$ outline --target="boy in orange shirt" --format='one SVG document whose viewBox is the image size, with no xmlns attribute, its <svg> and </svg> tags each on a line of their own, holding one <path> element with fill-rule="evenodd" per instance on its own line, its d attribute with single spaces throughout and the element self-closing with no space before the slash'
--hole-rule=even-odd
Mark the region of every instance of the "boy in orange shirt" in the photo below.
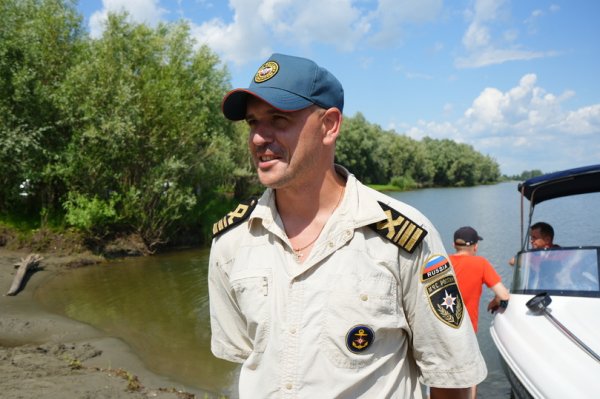
<svg viewBox="0 0 600 399">
<path fill-rule="evenodd" d="M 501 278 L 487 259 L 481 256 L 476 255 L 478 248 L 478 241 L 483 239 L 473 227 L 466 226 L 458 229 L 454 234 L 454 246 L 456 253 L 449 256 L 456 275 L 458 285 L 468 312 L 472 322 L 475 333 L 478 329 L 478 313 L 479 303 L 482 292 L 483 283 L 494 292 L 495 296 L 489 304 L 487 309 L 494 311 L 503 305 L 506 305 L 509 298 L 509 290 L 501 283 Z"/>
<path fill-rule="evenodd" d="M 449 255 L 450 261 L 454 269 L 457 281 L 463 300 L 468 312 L 475 332 L 478 330 L 478 311 L 483 283 L 494 292 L 495 296 L 488 305 L 487 309 L 493 312 L 501 308 L 506 308 L 510 295 L 508 290 L 501 281 L 501 278 L 487 259 L 481 256 L 476 255 L 478 248 L 478 241 L 482 240 L 475 229 L 467 226 L 458 229 L 454 234 L 454 247 L 457 253 Z M 471 399 L 476 399 L 476 385 L 471 388 Z"/>
</svg>

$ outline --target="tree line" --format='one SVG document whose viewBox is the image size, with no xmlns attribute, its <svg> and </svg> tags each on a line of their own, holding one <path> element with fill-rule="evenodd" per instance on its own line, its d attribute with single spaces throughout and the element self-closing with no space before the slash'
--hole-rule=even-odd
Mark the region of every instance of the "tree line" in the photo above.
<svg viewBox="0 0 600 399">
<path fill-rule="evenodd" d="M 33 220 L 33 226 L 72 227 L 97 240 L 122 232 L 139 234 L 148 249 L 154 250 L 174 240 L 192 237 L 199 243 L 209 238 L 210 226 L 238 200 L 261 191 L 247 152 L 247 126 L 228 122 L 220 112 L 221 98 L 231 88 L 229 73 L 211 49 L 196 45 L 185 22 L 163 23 L 154 28 L 130 22 L 125 14 L 110 14 L 102 37 L 93 40 L 86 34 L 75 0 L 1 0 L 0 6 L 0 138 L 0 218 L 5 221 Z M 369 184 L 389 184 L 402 188 L 438 186 L 468 186 L 496 182 L 500 177 L 499 166 L 494 160 L 475 151 L 471 146 L 448 140 L 425 139 L 418 141 L 370 123 L 359 113 L 354 116 L 346 116 L 338 144 L 336 161 L 345 166 L 360 179 Z"/>
</svg>

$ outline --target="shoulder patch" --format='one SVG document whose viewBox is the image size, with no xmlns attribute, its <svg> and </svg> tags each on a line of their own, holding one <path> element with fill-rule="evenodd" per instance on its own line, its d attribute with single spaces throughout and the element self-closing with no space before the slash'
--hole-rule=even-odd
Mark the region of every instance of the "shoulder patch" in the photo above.
<svg viewBox="0 0 600 399">
<path fill-rule="evenodd" d="M 387 219 L 370 225 L 379 235 L 388 239 L 401 248 L 412 254 L 424 238 L 429 233 L 410 219 L 381 201 L 378 202 L 385 212 Z"/>
<path fill-rule="evenodd" d="M 454 328 L 459 328 L 463 319 L 464 313 L 464 304 L 456 281 L 453 275 L 451 274 L 436 280 L 425 287 L 429 302 L 431 307 L 438 319 L 447 325 Z"/>
<path fill-rule="evenodd" d="M 221 234 L 230 228 L 238 224 L 247 219 L 258 202 L 256 198 L 249 198 L 251 199 L 242 202 L 238 205 L 236 209 L 230 212 L 222 218 L 217 222 L 213 224 L 212 237 L 214 238 Z"/>
</svg>

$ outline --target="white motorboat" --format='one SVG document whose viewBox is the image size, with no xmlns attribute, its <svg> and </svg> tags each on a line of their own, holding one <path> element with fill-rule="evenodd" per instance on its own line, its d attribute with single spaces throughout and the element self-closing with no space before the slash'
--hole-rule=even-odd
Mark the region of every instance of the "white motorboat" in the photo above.
<svg viewBox="0 0 600 399">
<path fill-rule="evenodd" d="M 530 179 L 519 184 L 518 189 L 521 194 L 521 233 L 522 249 L 517 253 L 509 304 L 503 312 L 497 312 L 490 328 L 491 336 L 498 351 L 508 379 L 511 384 L 513 398 L 600 398 L 600 237 L 594 237 L 594 245 L 564 246 L 542 250 L 531 249 L 529 242 L 529 231 L 535 206 L 544 201 L 562 197 L 600 192 L 600 164 L 548 174 Z M 524 223 L 524 199 L 529 200 L 529 223 Z M 600 220 L 595 220 L 595 224 L 600 226 Z M 586 209 L 578 209 L 582 214 Z"/>
</svg>

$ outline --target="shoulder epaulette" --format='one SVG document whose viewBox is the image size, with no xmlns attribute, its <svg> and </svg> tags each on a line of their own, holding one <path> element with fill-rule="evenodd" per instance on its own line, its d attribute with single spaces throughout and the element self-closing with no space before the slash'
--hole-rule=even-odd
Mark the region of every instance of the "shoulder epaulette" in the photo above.
<svg viewBox="0 0 600 399">
<path fill-rule="evenodd" d="M 249 198 L 251 199 L 242 202 L 238 205 L 236 209 L 230 212 L 222 218 L 217 222 L 213 224 L 212 237 L 214 238 L 221 234 L 230 228 L 240 223 L 249 217 L 252 211 L 255 207 L 258 201 L 256 198 Z"/>
<path fill-rule="evenodd" d="M 388 219 L 369 225 L 380 235 L 388 239 L 398 246 L 409 253 L 413 253 L 414 251 L 428 233 L 428 232 L 404 215 L 382 202 L 378 201 Z"/>
</svg>

